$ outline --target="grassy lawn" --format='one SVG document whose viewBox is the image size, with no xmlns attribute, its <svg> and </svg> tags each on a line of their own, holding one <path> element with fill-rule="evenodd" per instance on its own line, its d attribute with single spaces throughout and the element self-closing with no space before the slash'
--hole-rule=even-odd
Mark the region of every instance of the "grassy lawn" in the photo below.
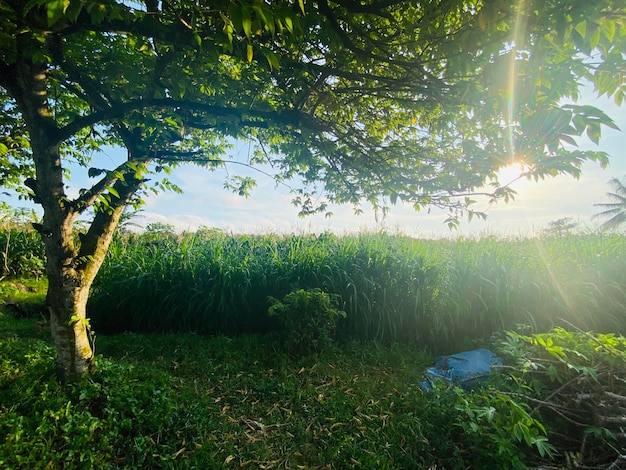
<svg viewBox="0 0 626 470">
<path fill-rule="evenodd" d="M 130 333 L 96 336 L 97 372 L 81 384 L 59 384 L 55 369 L 55 355 L 43 306 L 45 281 L 27 280 L 0 284 L 4 304 L 0 309 L 0 436 L 0 468 L 14 469 L 155 468 L 330 468 L 462 469 L 471 468 L 566 468 L 572 462 L 584 468 L 603 468 L 615 460 L 626 437 L 620 427 L 626 408 L 626 338 L 615 334 L 594 334 L 561 330 L 529 336 L 512 334 L 488 344 L 504 357 L 507 367 L 486 387 L 471 393 L 452 387 L 440 387 L 427 394 L 420 388 L 423 372 L 435 360 L 434 354 L 413 345 L 367 341 L 346 341 L 329 345 L 321 352 L 295 356 L 288 353 L 281 333 L 225 335 Z"/>
<path fill-rule="evenodd" d="M 439 391 L 427 395 L 419 386 L 423 371 L 434 359 L 428 354 L 405 345 L 382 347 L 374 343 L 350 343 L 332 347 L 325 352 L 294 359 L 282 353 L 272 335 L 246 335 L 234 338 L 185 334 L 151 335 L 126 334 L 97 337 L 98 372 L 85 383 L 61 386 L 57 382 L 54 367 L 54 351 L 45 322 L 35 318 L 16 319 L 12 314 L 0 313 L 0 433 L 6 437 L 0 448 L 0 467 L 7 468 L 453 468 L 482 467 L 497 450 L 487 438 L 479 449 L 480 435 L 468 435 L 463 425 L 464 413 L 455 406 L 459 397 L 453 392 Z M 513 454 L 522 456 L 523 446 Z"/>
</svg>

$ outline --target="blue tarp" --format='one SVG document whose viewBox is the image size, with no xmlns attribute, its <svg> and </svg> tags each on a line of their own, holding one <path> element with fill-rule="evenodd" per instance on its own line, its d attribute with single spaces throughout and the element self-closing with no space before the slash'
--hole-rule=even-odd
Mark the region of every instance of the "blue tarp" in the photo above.
<svg viewBox="0 0 626 470">
<path fill-rule="evenodd" d="M 467 390 L 474 388 L 481 380 L 489 376 L 494 368 L 502 367 L 502 360 L 488 349 L 476 349 L 478 350 L 467 351 L 452 355 L 444 356 L 439 357 L 433 366 L 429 368 L 425 371 L 425 379 L 421 385 L 424 390 L 430 391 L 434 383 L 438 381 L 442 381 L 447 384 L 453 384 Z"/>
</svg>

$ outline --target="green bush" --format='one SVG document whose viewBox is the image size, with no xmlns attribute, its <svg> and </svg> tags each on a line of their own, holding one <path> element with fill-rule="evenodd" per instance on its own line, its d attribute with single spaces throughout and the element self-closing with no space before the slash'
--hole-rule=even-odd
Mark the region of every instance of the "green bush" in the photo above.
<svg viewBox="0 0 626 470">
<path fill-rule="evenodd" d="M 267 314 L 271 317 L 276 317 L 282 327 L 283 343 L 289 353 L 295 355 L 301 355 L 319 351 L 333 342 L 338 319 L 347 317 L 345 312 L 336 308 L 338 303 L 338 296 L 332 296 L 318 289 L 299 289 L 288 294 L 280 300 L 270 297 L 269 300 L 271 304 Z"/>
<path fill-rule="evenodd" d="M 501 468 L 519 469 L 527 468 L 528 455 L 533 448 L 538 452 L 541 458 L 552 458 L 556 453 L 556 449 L 548 440 L 546 429 L 540 420 L 530 415 L 530 407 L 522 400 L 518 400 L 494 387 L 489 387 L 466 395 L 460 389 L 456 389 L 457 397 L 455 407 L 460 413 L 456 418 L 455 425 L 463 429 L 463 447 L 476 449 L 470 460 L 476 468 L 487 468 L 491 465 Z"/>
<path fill-rule="evenodd" d="M 575 331 L 556 328 L 549 332 L 530 335 L 508 332 L 505 340 L 498 345 L 499 352 L 511 366 L 507 369 L 510 380 L 507 388 L 497 393 L 504 398 L 526 403 L 533 418 L 541 421 L 546 428 L 553 443 L 574 468 L 607 468 L 617 459 L 626 442 L 624 431 L 626 402 L 626 338 L 617 334 L 600 334 L 584 332 L 573 327 Z"/>
</svg>

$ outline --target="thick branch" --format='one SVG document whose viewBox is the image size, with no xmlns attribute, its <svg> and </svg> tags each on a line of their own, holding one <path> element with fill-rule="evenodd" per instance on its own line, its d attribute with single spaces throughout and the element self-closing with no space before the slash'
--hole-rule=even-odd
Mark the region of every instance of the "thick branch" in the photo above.
<svg viewBox="0 0 626 470">
<path fill-rule="evenodd" d="M 103 261 L 120 218 L 126 206 L 141 184 L 141 180 L 133 181 L 117 181 L 114 185 L 114 190 L 119 196 L 111 195 L 111 200 L 107 207 L 103 207 L 98 210 L 90 227 L 87 233 L 81 237 L 81 244 L 80 249 L 76 258 L 77 268 L 81 270 L 89 283 L 94 279 Z"/>
<path fill-rule="evenodd" d="M 145 99 L 131 100 L 125 103 L 114 105 L 106 109 L 84 116 L 77 118 L 69 124 L 59 130 L 57 137 L 59 143 L 71 137 L 84 128 L 102 122 L 119 120 L 132 111 L 139 111 L 152 108 L 159 109 L 168 109 L 174 111 L 185 110 L 204 114 L 208 117 L 217 117 L 235 119 L 239 124 L 245 123 L 250 127 L 266 127 L 269 122 L 279 125 L 284 125 L 298 127 L 303 126 L 316 131 L 324 131 L 324 127 L 314 118 L 301 112 L 288 110 L 282 111 L 266 111 L 225 107 L 185 100 L 165 99 Z M 198 122 L 197 126 L 206 125 Z"/>
<path fill-rule="evenodd" d="M 109 187 L 117 182 L 118 178 L 115 174 L 127 170 L 127 163 L 125 162 L 112 171 L 108 171 L 104 177 L 83 194 L 72 201 L 72 206 L 79 215 L 92 206 L 99 196 Z"/>
</svg>

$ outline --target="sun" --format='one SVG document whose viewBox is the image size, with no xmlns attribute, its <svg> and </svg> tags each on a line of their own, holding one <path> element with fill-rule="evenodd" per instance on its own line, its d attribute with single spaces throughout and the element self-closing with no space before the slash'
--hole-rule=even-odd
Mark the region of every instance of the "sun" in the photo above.
<svg viewBox="0 0 626 470">
<path fill-rule="evenodd" d="M 526 175 L 528 167 L 522 163 L 516 162 L 500 168 L 496 174 L 497 180 L 500 186 L 507 186 L 514 190 L 519 195 L 530 187 L 532 182 Z"/>
<path fill-rule="evenodd" d="M 523 163 L 513 163 L 499 169 L 497 173 L 497 179 L 501 186 L 509 185 L 515 188 L 519 188 L 529 181 L 526 176 L 527 168 Z"/>
</svg>

